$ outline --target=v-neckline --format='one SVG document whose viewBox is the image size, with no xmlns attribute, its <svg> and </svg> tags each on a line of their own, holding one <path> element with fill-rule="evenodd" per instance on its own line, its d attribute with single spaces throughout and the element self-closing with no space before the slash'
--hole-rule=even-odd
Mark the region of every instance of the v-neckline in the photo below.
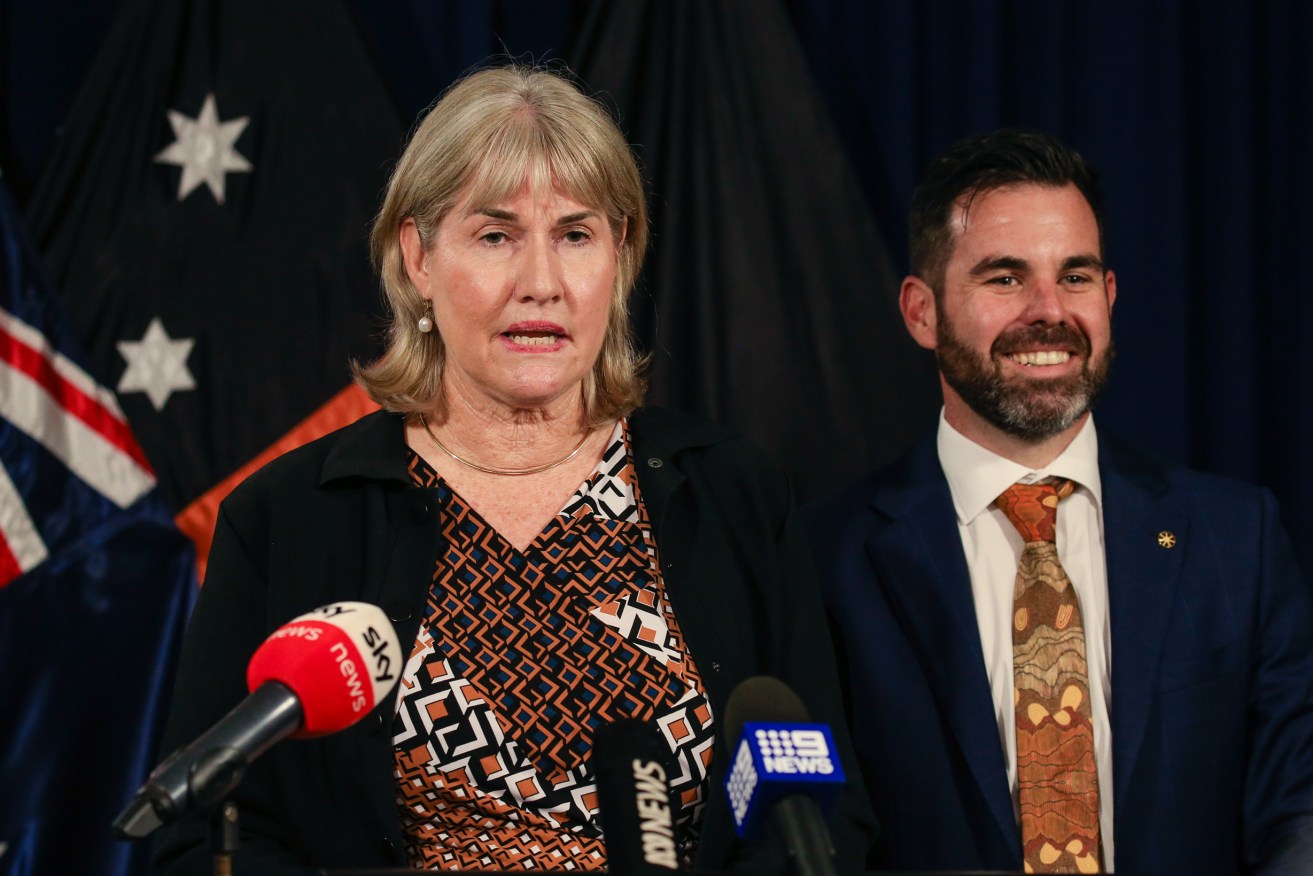
<svg viewBox="0 0 1313 876">
<path fill-rule="evenodd" d="M 531 553 L 541 554 L 545 537 L 566 525 L 564 521 L 575 515 L 562 514 L 568 509 L 586 501 L 596 483 L 606 472 L 613 449 L 618 442 L 622 444 L 627 462 L 629 457 L 628 434 L 626 421 L 622 419 L 616 423 L 598 462 L 528 543 L 522 548 L 518 547 L 487 519 L 479 509 L 456 489 L 421 455 L 411 447 L 406 450 L 422 465 L 426 480 L 431 476 L 430 486 L 441 490 L 445 490 L 466 509 L 466 514 L 474 517 L 477 523 L 495 536 L 504 545 L 521 558 L 529 559 Z"/>
</svg>

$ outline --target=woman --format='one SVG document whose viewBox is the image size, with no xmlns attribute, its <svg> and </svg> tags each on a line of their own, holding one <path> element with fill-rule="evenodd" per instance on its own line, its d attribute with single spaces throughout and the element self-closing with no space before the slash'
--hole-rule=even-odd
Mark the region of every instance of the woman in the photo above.
<svg viewBox="0 0 1313 876">
<path fill-rule="evenodd" d="M 756 449 L 729 431 L 704 421 L 638 407 L 644 389 L 629 331 L 627 301 L 647 245 L 647 220 L 641 181 L 630 149 L 608 114 L 557 74 L 514 67 L 476 72 L 453 87 L 421 123 L 394 172 L 371 241 L 393 317 L 386 354 L 355 376 L 385 409 L 272 463 L 236 490 L 221 509 L 207 578 L 185 644 L 165 751 L 191 740 L 242 697 L 244 661 L 276 625 L 321 603 L 355 598 L 383 605 L 411 650 L 398 694 L 357 727 L 319 741 L 284 743 L 253 766 L 237 795 L 243 825 L 242 872 L 290 872 L 299 867 L 604 868 L 607 860 L 596 818 L 591 740 L 599 724 L 626 717 L 656 722 L 679 764 L 677 830 L 686 864 L 718 869 L 738 855 L 722 787 L 727 756 L 716 745 L 716 720 L 732 687 L 748 675 L 773 674 L 807 693 L 814 716 L 838 725 L 833 659 L 788 486 Z M 156 858 L 162 872 L 202 872 L 206 861 L 203 825 L 183 825 L 170 832 Z M 836 822 L 848 864 L 859 866 L 867 824 L 846 810 Z"/>
</svg>

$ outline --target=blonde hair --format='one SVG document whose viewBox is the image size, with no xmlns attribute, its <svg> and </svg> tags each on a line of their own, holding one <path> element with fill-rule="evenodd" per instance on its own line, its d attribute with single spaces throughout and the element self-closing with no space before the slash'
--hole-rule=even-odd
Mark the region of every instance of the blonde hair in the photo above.
<svg viewBox="0 0 1313 876">
<path fill-rule="evenodd" d="M 583 386 L 585 414 L 590 424 L 599 425 L 628 414 L 641 403 L 645 385 L 641 372 L 645 363 L 634 344 L 627 303 L 644 258 L 649 232 L 642 182 L 633 153 L 608 111 L 559 74 L 545 70 L 516 65 L 480 70 L 458 81 L 444 94 L 415 130 L 393 173 L 371 233 L 371 252 L 390 309 L 386 351 L 368 366 L 352 362 L 353 377 L 377 403 L 390 410 L 413 414 L 442 408 L 445 346 L 439 332 L 420 333 L 416 322 L 431 310 L 409 279 L 400 246 L 400 229 L 407 218 L 414 219 L 424 251 L 431 251 L 438 225 L 467 191 L 473 204 L 494 204 L 516 193 L 527 179 L 534 192 L 553 189 L 605 215 L 620 251 L 605 336 L 597 359 Z"/>
</svg>

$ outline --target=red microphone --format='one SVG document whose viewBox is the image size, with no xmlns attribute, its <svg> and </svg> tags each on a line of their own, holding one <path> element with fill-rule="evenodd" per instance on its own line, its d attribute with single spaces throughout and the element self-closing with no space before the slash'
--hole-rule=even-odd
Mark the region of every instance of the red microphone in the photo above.
<svg viewBox="0 0 1313 876">
<path fill-rule="evenodd" d="M 170 755 L 153 772 L 112 826 L 124 838 L 144 837 L 187 812 L 216 806 L 240 781 L 248 764 L 285 737 L 310 738 L 344 730 L 366 715 L 392 691 L 400 676 L 402 655 L 398 638 L 389 620 L 379 607 L 358 601 L 329 604 L 293 619 L 273 632 L 252 656 L 247 671 L 248 697 L 190 745 Z"/>
<path fill-rule="evenodd" d="M 280 683 L 294 694 L 303 712 L 299 727 L 290 735 L 294 738 L 310 738 L 330 734 L 350 726 L 374 708 L 395 686 L 400 672 L 401 650 L 392 625 L 378 606 L 358 602 L 333 603 L 294 619 L 273 632 L 251 657 L 247 671 L 247 685 L 252 694 L 267 683 Z"/>
</svg>

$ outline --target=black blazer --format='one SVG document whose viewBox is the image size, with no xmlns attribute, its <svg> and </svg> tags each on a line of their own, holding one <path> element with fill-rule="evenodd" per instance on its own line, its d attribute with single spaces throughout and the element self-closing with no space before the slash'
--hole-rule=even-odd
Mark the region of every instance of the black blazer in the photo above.
<svg viewBox="0 0 1313 876">
<path fill-rule="evenodd" d="M 1313 604 L 1267 491 L 1153 460 L 1099 433 L 1111 640 L 1111 735 L 1114 803 L 1115 867 L 1120 874 L 1313 874 Z M 898 870 L 1021 869 L 1021 847 L 979 635 L 970 581 L 949 489 L 931 435 L 900 462 L 807 513 L 818 565 L 848 681 L 852 730 L 876 815 L 885 829 L 873 852 L 874 865 Z"/>
<path fill-rule="evenodd" d="M 436 491 L 415 488 L 406 472 L 402 417 L 380 411 L 272 462 L 235 489 L 221 507 L 206 579 L 185 638 L 163 753 L 190 742 L 245 696 L 245 662 L 268 634 L 286 620 L 327 602 L 356 599 L 381 605 L 392 619 L 403 644 L 415 641 L 431 569 L 440 549 Z M 635 466 L 659 550 L 667 592 L 718 718 L 734 685 L 759 673 L 781 678 L 802 696 L 815 720 L 830 722 L 849 757 L 833 654 L 791 489 L 783 475 L 748 441 L 706 420 L 645 408 L 630 417 Z M 395 867 L 405 864 L 400 822 L 395 811 L 390 730 L 395 701 L 391 696 L 357 726 L 319 740 L 282 742 L 253 765 L 235 796 L 241 816 L 242 846 L 235 863 L 243 875 L 300 873 L 319 868 Z M 723 789 L 727 752 L 718 744 L 697 860 L 698 867 L 719 868 L 736 859 L 759 865 L 764 849 L 738 849 Z M 192 818 L 163 831 L 154 864 L 156 873 L 209 873 L 204 821 Z M 875 830 L 860 787 L 844 798 L 831 823 L 843 866 L 856 870 Z"/>
</svg>

